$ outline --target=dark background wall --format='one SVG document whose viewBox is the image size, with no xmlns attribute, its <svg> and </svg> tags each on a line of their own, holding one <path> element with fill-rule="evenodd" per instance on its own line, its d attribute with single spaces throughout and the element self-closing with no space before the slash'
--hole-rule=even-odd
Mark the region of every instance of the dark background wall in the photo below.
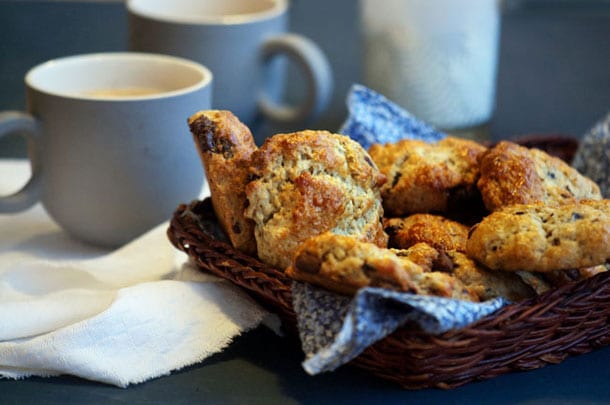
<svg viewBox="0 0 610 405">
<path fill-rule="evenodd" d="M 610 0 L 513 0 L 505 2 L 502 23 L 495 115 L 492 124 L 493 138 L 508 138 L 529 133 L 562 133 L 578 137 L 588 130 L 592 124 L 610 110 Z M 81 53 L 124 50 L 127 32 L 124 4 L 120 1 L 18 1 L 0 0 L 0 110 L 24 108 L 23 76 L 30 67 L 51 58 Z M 330 109 L 309 127 L 337 130 L 346 115 L 345 96 L 351 84 L 361 81 L 359 15 L 356 0 L 292 0 L 291 29 L 316 41 L 326 53 L 334 70 L 335 90 Z M 24 156 L 27 151 L 19 137 L 0 139 L 0 156 Z M 271 132 L 280 128 L 269 127 L 263 130 Z"/>
</svg>

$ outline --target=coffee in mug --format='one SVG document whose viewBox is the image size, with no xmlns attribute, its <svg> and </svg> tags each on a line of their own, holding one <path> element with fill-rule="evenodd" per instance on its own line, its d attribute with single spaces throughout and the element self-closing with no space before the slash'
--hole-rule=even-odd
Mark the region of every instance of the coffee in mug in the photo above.
<svg viewBox="0 0 610 405">
<path fill-rule="evenodd" d="M 111 98 L 132 97 L 136 97 L 157 94 L 164 91 L 159 88 L 118 88 L 114 89 L 110 88 L 105 89 L 98 89 L 87 91 L 82 95 L 98 98 Z"/>
</svg>

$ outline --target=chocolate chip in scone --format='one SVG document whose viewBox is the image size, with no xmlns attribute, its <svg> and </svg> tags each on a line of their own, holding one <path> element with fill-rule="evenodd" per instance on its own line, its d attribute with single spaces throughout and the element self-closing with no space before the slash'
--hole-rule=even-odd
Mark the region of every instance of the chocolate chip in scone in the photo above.
<svg viewBox="0 0 610 405">
<path fill-rule="evenodd" d="M 306 273 L 313 274 L 319 273 L 322 263 L 321 259 L 315 254 L 307 251 L 305 251 L 297 255 L 295 262 L 295 266 L 298 270 Z"/>
<path fill-rule="evenodd" d="M 196 135 L 199 146 L 202 151 L 220 154 L 222 154 L 224 158 L 228 159 L 233 157 L 233 144 L 226 138 L 217 136 L 218 132 L 217 124 L 206 116 L 202 115 L 190 123 L 191 132 Z"/>
<path fill-rule="evenodd" d="M 573 212 L 571 217 L 572 221 L 574 221 L 579 220 L 584 218 L 585 217 L 581 214 L 577 212 Z"/>
<path fill-rule="evenodd" d="M 202 115 L 197 118 L 197 119 L 190 121 L 189 126 L 192 133 L 196 136 L 199 148 L 203 151 L 211 151 L 214 147 L 213 139 L 213 135 L 216 131 L 216 125 L 213 121 Z"/>
<path fill-rule="evenodd" d="M 438 249 L 438 255 L 432 264 L 434 270 L 448 273 L 452 272 L 454 268 L 454 264 L 451 258 L 444 249 Z"/>
</svg>

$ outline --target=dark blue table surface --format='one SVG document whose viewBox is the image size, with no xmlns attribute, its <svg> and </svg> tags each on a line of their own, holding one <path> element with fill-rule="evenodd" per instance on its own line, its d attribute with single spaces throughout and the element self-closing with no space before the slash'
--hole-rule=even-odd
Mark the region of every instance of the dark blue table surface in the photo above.
<svg viewBox="0 0 610 405">
<path fill-rule="evenodd" d="M 257 404 L 282 403 L 406 403 L 425 404 L 429 403 L 458 404 L 603 404 L 610 403 L 610 347 L 568 359 L 558 365 L 552 365 L 532 371 L 507 374 L 485 381 L 472 383 L 452 390 L 429 389 L 416 391 L 405 390 L 390 382 L 373 377 L 365 371 L 348 366 L 334 372 L 313 377 L 306 374 L 301 367 L 302 355 L 298 346 L 294 341 L 276 335 L 262 326 L 238 338 L 224 351 L 199 364 L 157 379 L 124 389 L 86 381 L 71 377 L 43 378 L 31 378 L 20 381 L 0 380 L 0 404 L 73 403 L 89 404 L 118 402 L 131 403 L 251 403 Z"/>
</svg>

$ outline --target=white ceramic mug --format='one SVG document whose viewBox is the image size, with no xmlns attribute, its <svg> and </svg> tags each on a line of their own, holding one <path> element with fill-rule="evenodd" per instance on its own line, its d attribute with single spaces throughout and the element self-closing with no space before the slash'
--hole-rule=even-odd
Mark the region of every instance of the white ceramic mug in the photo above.
<svg viewBox="0 0 610 405">
<path fill-rule="evenodd" d="M 486 130 L 494 109 L 500 20 L 499 0 L 360 0 L 364 39 L 364 84 L 380 92 L 416 116 L 439 129 L 455 134 L 482 140 L 488 137 Z"/>
<path fill-rule="evenodd" d="M 333 84 L 330 66 L 325 56 L 318 46 L 305 37 L 287 32 L 288 20 L 288 1 L 283 0 L 127 0 L 130 50 L 174 55 L 194 60 L 208 67 L 214 74 L 213 108 L 230 110 L 248 125 L 252 125 L 260 113 L 272 122 L 297 123 L 315 119 L 327 106 L 331 96 Z M 297 64 L 304 76 L 304 88 L 306 92 L 299 105 L 288 105 L 280 100 L 284 82 L 283 61 L 277 55 L 286 55 Z"/>
<path fill-rule="evenodd" d="M 69 233 L 79 239 L 98 245 L 111 247 L 121 245 L 167 219 L 178 204 L 195 198 L 200 194 L 203 184 L 203 174 L 198 156 L 190 138 L 186 121 L 193 111 L 211 107 L 212 74 L 208 69 L 194 62 L 170 56 L 133 53 L 102 53 L 67 57 L 49 61 L 31 69 L 25 77 L 27 112 L 7 111 L 0 113 L 0 137 L 12 133 L 21 133 L 28 141 L 32 171 L 30 181 L 16 194 L 0 198 L 0 213 L 21 212 L 40 200 L 51 217 Z"/>
</svg>

